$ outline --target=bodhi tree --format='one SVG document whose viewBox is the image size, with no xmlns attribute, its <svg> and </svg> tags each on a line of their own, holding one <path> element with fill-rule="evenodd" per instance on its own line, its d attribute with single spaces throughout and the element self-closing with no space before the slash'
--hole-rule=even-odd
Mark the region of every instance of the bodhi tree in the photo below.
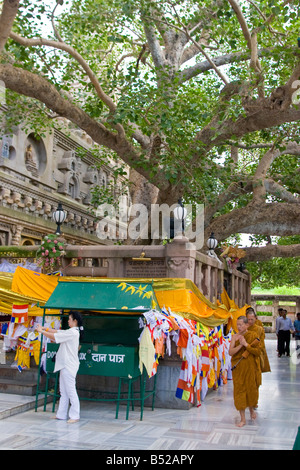
<svg viewBox="0 0 300 470">
<path fill-rule="evenodd" d="M 19 109 L 20 120 L 28 119 L 31 125 L 53 126 L 57 117 L 64 117 L 83 130 L 102 148 L 130 168 L 130 189 L 132 202 L 175 204 L 180 197 L 187 202 L 203 203 L 205 208 L 205 238 L 213 232 L 220 242 L 237 233 L 249 233 L 259 236 L 291 237 L 300 233 L 299 172 L 300 66 L 300 9 L 298 0 L 140 0 L 81 0 L 48 2 L 3 0 L 0 21 L 0 79 L 5 83 L 10 114 L 16 124 Z M 299 256 L 300 244 L 281 245 L 276 243 L 247 249 L 247 260 Z"/>
</svg>

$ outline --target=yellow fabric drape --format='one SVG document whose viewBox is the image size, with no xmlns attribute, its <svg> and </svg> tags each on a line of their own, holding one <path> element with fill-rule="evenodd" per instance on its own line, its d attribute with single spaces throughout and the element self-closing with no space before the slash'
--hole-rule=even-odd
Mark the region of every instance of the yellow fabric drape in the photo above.
<svg viewBox="0 0 300 470">
<path fill-rule="evenodd" d="M 124 279 L 63 277 L 63 281 L 74 280 L 78 280 L 86 282 L 122 282 L 122 280 L 129 282 L 152 282 L 152 286 L 159 304 L 160 308 L 170 308 L 171 311 L 191 320 L 200 321 L 202 325 L 212 328 L 226 323 L 236 331 L 236 320 L 240 315 L 244 315 L 248 305 L 239 308 L 229 296 L 225 290 L 221 293 L 221 302 L 215 303 L 210 302 L 201 292 L 193 282 L 187 279 L 175 278 L 148 279 L 144 278 L 132 279 Z M 41 307 L 46 303 L 57 285 L 59 277 L 55 276 L 50 276 L 34 272 L 18 266 L 14 274 L 6 273 L 0 273 L 0 310 L 4 313 L 11 314 L 12 305 L 15 303 L 20 304 L 25 303 L 29 303 L 29 315 L 32 316 L 42 315 L 44 310 L 34 305 L 38 302 Z M 126 314 L 126 309 L 124 312 L 119 312 Z M 54 311 L 51 312 L 55 315 Z"/>
<path fill-rule="evenodd" d="M 35 305 L 39 302 L 42 306 L 46 302 L 40 302 L 39 298 L 24 295 L 24 294 L 12 291 L 12 286 L 13 274 L 9 273 L 0 273 L 0 312 L 5 313 L 3 314 L 11 315 L 12 311 L 12 305 L 17 304 L 28 304 L 28 316 L 38 316 L 43 314 L 43 310 Z"/>
<path fill-rule="evenodd" d="M 219 325 L 228 323 L 236 332 L 236 320 L 240 315 L 244 315 L 249 304 L 239 308 L 232 299 L 230 299 L 225 289 L 221 295 L 221 303 L 215 304 L 209 301 L 200 291 L 192 281 L 185 279 L 165 279 L 163 280 L 154 280 L 153 287 L 158 301 L 161 308 L 164 306 L 169 307 L 171 311 L 191 320 L 199 321 L 206 326 L 212 328 Z"/>
<path fill-rule="evenodd" d="M 221 300 L 224 305 L 229 312 L 231 313 L 231 317 L 228 321 L 228 329 L 232 328 L 236 333 L 237 331 L 237 318 L 240 316 L 245 316 L 247 308 L 250 307 L 247 303 L 241 308 L 238 307 L 234 301 L 234 300 L 230 299 L 225 289 L 224 289 L 221 295 Z"/>
<path fill-rule="evenodd" d="M 12 306 L 15 304 L 19 305 L 24 304 L 28 304 L 28 316 L 43 316 L 43 307 L 57 285 L 58 279 L 54 276 L 48 276 L 37 273 L 18 266 L 16 269 L 15 273 L 0 273 L 0 312 L 9 315 L 12 313 Z M 54 315 L 60 313 L 56 311 L 50 312 Z M 43 279 L 42 283 L 39 281 Z"/>
<path fill-rule="evenodd" d="M 26 296 L 35 298 L 45 302 L 48 300 L 57 285 L 58 281 L 58 276 L 50 276 L 40 273 L 29 270 L 23 268 L 18 266 L 14 274 L 12 281 L 11 289 L 13 291 Z"/>
</svg>

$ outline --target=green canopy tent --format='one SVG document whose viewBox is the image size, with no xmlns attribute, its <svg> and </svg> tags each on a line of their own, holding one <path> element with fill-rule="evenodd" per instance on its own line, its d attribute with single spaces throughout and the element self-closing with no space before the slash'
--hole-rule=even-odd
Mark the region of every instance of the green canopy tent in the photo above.
<svg viewBox="0 0 300 470">
<path fill-rule="evenodd" d="M 130 280 L 83 280 L 70 281 L 61 279 L 57 286 L 44 306 L 43 325 L 46 315 L 56 315 L 50 310 L 61 310 L 62 327 L 65 328 L 69 310 L 77 310 L 82 313 L 84 330 L 84 341 L 80 348 L 80 362 L 79 375 L 96 375 L 120 378 L 120 383 L 128 377 L 135 378 L 140 376 L 138 349 L 138 339 L 141 333 L 139 318 L 144 313 L 154 308 L 159 309 L 158 303 L 151 282 L 130 282 Z M 56 344 L 47 344 L 47 372 L 53 372 L 54 364 L 51 360 L 58 347 Z M 39 382 L 37 388 L 37 404 L 39 389 Z M 42 346 L 41 344 L 40 358 L 42 353 Z M 143 391 L 143 401 L 145 396 Z M 120 399 L 118 394 L 118 404 Z"/>
<path fill-rule="evenodd" d="M 157 308 L 159 308 L 152 285 L 152 282 L 146 283 L 133 282 L 121 280 L 105 281 L 64 281 L 63 279 L 59 281 L 57 286 L 43 308 L 46 309 L 73 309 L 87 311 L 95 311 L 99 312 L 124 314 L 128 313 L 135 314 L 139 314 L 151 310 L 155 303 Z"/>
<path fill-rule="evenodd" d="M 69 281 L 59 280 L 58 284 L 43 308 L 48 315 L 51 314 L 51 310 L 61 310 L 64 315 L 70 310 L 78 310 L 82 312 L 83 316 L 83 324 L 85 331 L 85 342 L 117 344 L 136 344 L 141 331 L 136 317 L 154 308 L 159 309 L 158 302 L 150 280 L 148 283 L 133 282 L 121 280 L 77 281 Z"/>
</svg>

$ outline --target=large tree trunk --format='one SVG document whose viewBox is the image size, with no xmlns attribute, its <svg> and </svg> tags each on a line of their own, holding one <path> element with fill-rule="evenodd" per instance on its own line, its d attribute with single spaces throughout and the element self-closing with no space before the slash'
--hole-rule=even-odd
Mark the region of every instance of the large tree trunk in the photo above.
<svg viewBox="0 0 300 470">
<path fill-rule="evenodd" d="M 129 178 L 129 190 L 132 204 L 144 204 L 150 213 L 151 205 L 156 203 L 159 190 L 135 170 L 131 168 Z"/>
<path fill-rule="evenodd" d="M 145 206 L 149 215 L 148 222 L 148 230 L 142 230 L 142 227 L 140 227 L 141 232 L 141 236 L 138 240 L 134 240 L 128 236 L 124 244 L 150 244 L 151 242 L 150 224 L 151 204 L 156 204 L 157 198 L 159 192 L 158 188 L 153 185 L 140 174 L 131 167 L 129 177 L 129 191 L 132 205 L 141 204 Z M 134 217 L 132 214 L 129 218 L 128 225 Z"/>
</svg>

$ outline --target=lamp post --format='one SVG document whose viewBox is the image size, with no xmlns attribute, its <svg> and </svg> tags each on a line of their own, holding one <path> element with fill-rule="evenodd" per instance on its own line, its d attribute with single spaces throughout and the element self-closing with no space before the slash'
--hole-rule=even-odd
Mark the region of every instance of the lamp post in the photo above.
<svg viewBox="0 0 300 470">
<path fill-rule="evenodd" d="M 218 244 L 218 242 L 214 236 L 214 234 L 212 231 L 211 234 L 207 241 L 207 247 L 209 248 L 208 255 L 215 257 L 216 257 L 216 255 L 214 251 Z"/>
<path fill-rule="evenodd" d="M 62 205 L 61 203 L 58 203 L 58 207 L 56 211 L 52 214 L 54 215 L 52 216 L 54 221 L 57 225 L 56 234 L 59 235 L 61 234 L 60 228 L 61 224 L 65 221 L 66 217 L 66 212 L 63 210 Z"/>
<path fill-rule="evenodd" d="M 176 236 L 176 232 L 182 234 L 183 234 L 185 226 L 184 222 L 187 215 L 187 211 L 184 207 L 183 203 L 181 199 L 180 200 L 179 198 L 177 207 L 174 210 L 174 231 Z"/>
</svg>

